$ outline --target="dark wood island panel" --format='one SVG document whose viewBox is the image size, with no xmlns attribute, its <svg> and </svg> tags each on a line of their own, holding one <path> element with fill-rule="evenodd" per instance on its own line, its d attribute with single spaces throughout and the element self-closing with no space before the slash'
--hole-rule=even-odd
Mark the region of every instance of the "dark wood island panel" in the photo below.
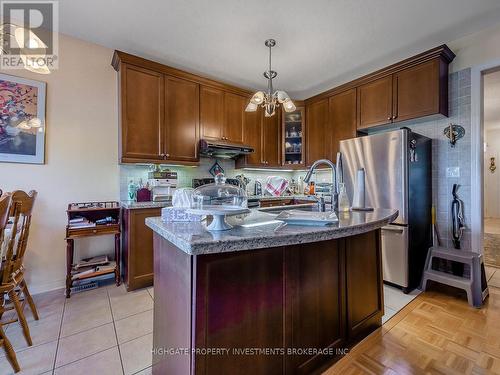
<svg viewBox="0 0 500 375">
<path fill-rule="evenodd" d="M 154 341 L 153 374 L 307 374 L 318 371 L 341 357 L 343 349 L 350 347 L 381 325 L 383 305 L 380 251 L 380 230 L 375 230 L 360 235 L 325 241 L 264 249 L 199 255 L 189 255 L 156 233 L 154 234 L 155 282 Z"/>
</svg>

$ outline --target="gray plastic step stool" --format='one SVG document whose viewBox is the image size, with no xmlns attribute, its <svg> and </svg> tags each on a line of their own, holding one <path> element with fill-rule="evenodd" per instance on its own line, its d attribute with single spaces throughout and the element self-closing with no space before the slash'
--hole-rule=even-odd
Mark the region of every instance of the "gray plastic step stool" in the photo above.
<svg viewBox="0 0 500 375">
<path fill-rule="evenodd" d="M 442 247 L 430 247 L 427 257 L 422 282 L 422 290 L 426 291 L 427 283 L 430 280 L 461 289 L 465 290 L 467 294 L 468 303 L 473 306 L 478 308 L 482 306 L 484 299 L 488 296 L 489 292 L 487 286 L 483 259 L 482 255 L 471 251 L 466 251 L 453 249 L 449 249 Z M 470 277 L 464 277 L 457 276 L 444 272 L 432 269 L 433 258 L 443 259 L 453 261 L 464 264 L 469 265 L 470 269 Z"/>
</svg>

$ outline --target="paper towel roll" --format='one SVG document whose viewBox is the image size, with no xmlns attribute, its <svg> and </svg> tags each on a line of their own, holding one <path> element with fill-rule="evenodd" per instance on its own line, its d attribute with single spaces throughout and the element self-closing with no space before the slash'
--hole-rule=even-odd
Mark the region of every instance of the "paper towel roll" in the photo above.
<svg viewBox="0 0 500 375">
<path fill-rule="evenodd" d="M 353 209 L 361 209 L 365 207 L 365 170 L 362 168 L 357 171 L 356 175 L 356 179 L 354 188 Z"/>
</svg>

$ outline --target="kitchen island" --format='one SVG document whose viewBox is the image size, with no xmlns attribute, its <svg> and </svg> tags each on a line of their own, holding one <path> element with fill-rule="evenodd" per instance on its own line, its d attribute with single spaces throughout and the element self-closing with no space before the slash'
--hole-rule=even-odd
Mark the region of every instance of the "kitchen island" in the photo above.
<svg viewBox="0 0 500 375">
<path fill-rule="evenodd" d="M 320 227 L 283 225 L 275 219 L 275 214 L 254 210 L 245 218 L 231 218 L 234 229 L 221 232 L 207 232 L 203 223 L 163 223 L 160 218 L 146 218 L 146 225 L 154 231 L 154 283 L 155 287 L 153 374 L 261 374 L 308 373 L 319 371 L 342 356 L 346 350 L 380 326 L 383 313 L 383 298 L 380 244 L 380 228 L 397 218 L 397 210 L 376 209 L 372 212 L 353 212 L 340 214 L 338 223 L 332 226 Z"/>
</svg>

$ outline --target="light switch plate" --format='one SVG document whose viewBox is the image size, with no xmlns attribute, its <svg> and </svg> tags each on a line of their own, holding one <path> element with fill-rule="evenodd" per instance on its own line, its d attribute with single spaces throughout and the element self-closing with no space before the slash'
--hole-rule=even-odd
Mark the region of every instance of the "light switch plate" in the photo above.
<svg viewBox="0 0 500 375">
<path fill-rule="evenodd" d="M 458 167 L 448 167 L 446 170 L 446 177 L 449 178 L 456 178 L 460 177 L 460 168 Z"/>
</svg>

